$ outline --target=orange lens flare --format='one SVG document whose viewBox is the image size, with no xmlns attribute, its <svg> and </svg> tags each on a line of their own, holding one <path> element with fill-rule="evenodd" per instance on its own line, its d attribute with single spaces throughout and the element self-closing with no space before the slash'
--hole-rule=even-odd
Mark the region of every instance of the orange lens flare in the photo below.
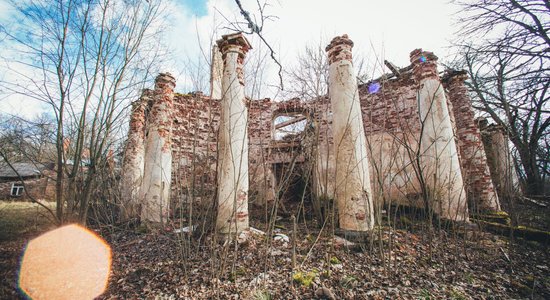
<svg viewBox="0 0 550 300">
<path fill-rule="evenodd" d="M 19 287 L 26 295 L 33 299 L 93 299 L 103 293 L 107 287 L 111 263 L 111 251 L 110 246 L 93 232 L 81 226 L 73 224 L 62 227 L 46 233 L 30 241 L 27 246 L 22 259 L 19 277 Z"/>
</svg>

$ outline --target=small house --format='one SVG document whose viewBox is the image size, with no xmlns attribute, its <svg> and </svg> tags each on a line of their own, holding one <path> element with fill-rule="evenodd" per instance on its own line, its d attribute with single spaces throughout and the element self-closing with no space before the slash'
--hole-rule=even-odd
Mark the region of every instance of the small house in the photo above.
<svg viewBox="0 0 550 300">
<path fill-rule="evenodd" d="M 28 162 L 17 162 L 10 165 L 3 161 L 0 164 L 0 200 L 12 199 L 29 200 L 31 196 L 36 199 L 47 200 L 52 199 L 55 191 L 55 179 L 53 176 L 53 164 L 47 164 Z"/>
</svg>

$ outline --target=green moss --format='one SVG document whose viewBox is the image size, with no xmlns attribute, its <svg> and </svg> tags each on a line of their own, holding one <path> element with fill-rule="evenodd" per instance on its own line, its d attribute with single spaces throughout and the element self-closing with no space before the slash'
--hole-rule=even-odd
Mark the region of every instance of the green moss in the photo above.
<svg viewBox="0 0 550 300">
<path fill-rule="evenodd" d="M 520 237 L 530 240 L 541 242 L 546 242 L 550 241 L 550 232 L 527 227 L 525 226 L 518 226 L 516 227 L 493 222 L 491 222 L 480 220 L 474 220 L 485 228 L 498 234 L 508 235 L 512 232 L 514 232 L 514 235 Z"/>
<path fill-rule="evenodd" d="M 494 212 L 488 212 L 481 214 L 473 214 L 472 217 L 474 219 L 497 223 L 505 225 L 509 225 L 511 224 L 511 220 L 509 216 L 506 212 L 502 211 L 498 211 Z"/>
<path fill-rule="evenodd" d="M 306 272 L 298 272 L 294 273 L 292 277 L 294 281 L 300 284 L 305 287 L 310 287 L 313 282 L 317 276 L 318 275 L 318 271 L 317 270 L 313 270 L 313 271 L 305 273 Z"/>
<path fill-rule="evenodd" d="M 426 289 L 422 289 L 419 294 L 419 299 L 426 300 L 431 300 L 431 296 L 432 297 L 430 292 Z"/>
<path fill-rule="evenodd" d="M 341 264 L 341 261 L 336 257 L 334 256 L 330 258 L 330 263 L 333 264 Z"/>
</svg>

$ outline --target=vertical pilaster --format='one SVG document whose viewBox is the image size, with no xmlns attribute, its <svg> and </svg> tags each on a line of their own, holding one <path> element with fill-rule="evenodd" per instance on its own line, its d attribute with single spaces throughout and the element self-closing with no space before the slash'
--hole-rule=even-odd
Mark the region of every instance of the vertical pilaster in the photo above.
<svg viewBox="0 0 550 300">
<path fill-rule="evenodd" d="M 489 125 L 486 119 L 478 120 L 483 142 L 487 156 L 487 160 L 493 182 L 500 199 L 504 199 L 516 196 L 519 192 L 519 179 L 515 170 L 514 161 L 510 150 L 508 137 L 503 127 L 493 124 Z"/>
<path fill-rule="evenodd" d="M 313 193 L 318 199 L 315 203 L 329 206 L 327 199 L 334 199 L 335 195 L 335 184 L 334 180 L 335 174 L 335 160 L 333 142 L 333 134 L 332 123 L 334 117 L 330 108 L 331 104 L 328 96 L 325 98 L 317 99 L 315 103 L 319 103 L 315 107 L 313 111 L 314 128 L 315 132 L 311 137 L 310 145 L 312 145 L 311 158 L 313 160 L 312 177 L 312 189 Z M 320 215 L 321 208 L 319 207 L 318 212 Z"/>
<path fill-rule="evenodd" d="M 147 221 L 164 223 L 169 215 L 169 204 L 171 179 L 172 157 L 171 140 L 173 103 L 175 83 L 175 79 L 170 73 L 160 73 L 155 80 L 155 88 L 153 96 L 153 102 L 148 117 L 147 134 L 145 146 L 144 174 L 142 185 L 140 192 L 142 201 L 141 219 Z"/>
<path fill-rule="evenodd" d="M 217 45 L 214 45 L 212 50 L 211 65 L 211 99 L 222 99 L 222 81 L 224 64 L 221 53 Z"/>
<path fill-rule="evenodd" d="M 455 221 L 468 221 L 468 210 L 459 161 L 450 115 L 444 90 L 437 71 L 437 57 L 432 53 L 417 49 L 410 53 L 410 58 L 413 68 L 413 75 L 418 85 L 418 92 L 417 96 L 421 126 L 420 149 L 421 174 L 430 204 L 436 213 L 442 218 Z"/>
<path fill-rule="evenodd" d="M 499 201 L 495 191 L 487 163 L 487 159 L 480 132 L 475 120 L 475 116 L 471 102 L 465 82 L 467 75 L 465 71 L 458 72 L 448 72 L 445 77 L 444 81 L 448 91 L 449 99 L 451 103 L 456 124 L 456 131 L 461 158 L 461 163 L 466 185 L 467 194 L 470 205 L 470 209 L 475 212 L 484 211 L 500 211 L 500 206 Z"/>
<path fill-rule="evenodd" d="M 248 133 L 248 115 L 244 90 L 243 65 L 246 53 L 252 48 L 242 33 L 225 35 L 217 43 L 222 55 L 224 65 L 222 83 L 221 116 L 219 134 L 218 205 L 217 228 L 221 234 L 238 234 L 249 228 L 248 203 L 249 182 L 248 169 L 248 152 L 249 148 Z"/>
<path fill-rule="evenodd" d="M 340 228 L 349 231 L 366 231 L 372 229 L 374 225 L 373 205 L 369 169 L 369 160 L 367 154 L 367 146 L 355 73 L 352 62 L 352 51 L 353 43 L 346 34 L 334 38 L 326 48 L 329 61 L 329 94 L 331 101 L 333 117 L 334 148 L 336 160 L 336 177 L 335 198 L 337 203 Z"/>
<path fill-rule="evenodd" d="M 139 99 L 132 103 L 132 108 L 130 118 L 128 136 L 124 152 L 121 186 L 121 193 L 123 208 L 123 219 L 135 218 L 139 216 L 139 193 L 142 183 L 144 168 L 145 145 L 146 113 L 147 107 L 152 95 L 152 91 L 145 89 Z"/>
</svg>

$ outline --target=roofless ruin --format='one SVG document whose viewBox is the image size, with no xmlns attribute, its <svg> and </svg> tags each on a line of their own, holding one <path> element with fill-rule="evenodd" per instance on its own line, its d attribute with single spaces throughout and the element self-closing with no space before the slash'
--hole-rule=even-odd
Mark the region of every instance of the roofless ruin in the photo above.
<svg viewBox="0 0 550 300">
<path fill-rule="evenodd" d="M 211 80 L 211 97 L 201 93 L 175 94 L 175 78 L 166 73 L 158 75 L 153 90 L 145 89 L 140 99 L 134 102 L 124 160 L 123 179 L 125 215 L 152 222 L 163 222 L 176 211 L 192 214 L 185 204 L 194 201 L 203 207 L 216 203 L 216 229 L 222 234 L 238 234 L 249 229 L 249 204 L 274 207 L 296 198 L 314 202 L 313 209 L 321 213 L 334 202 L 339 228 L 347 232 L 364 232 L 373 228 L 375 211 L 385 206 L 402 205 L 432 210 L 441 218 L 457 222 L 467 222 L 471 213 L 500 211 L 499 198 L 508 194 L 515 179 L 507 150 L 507 141 L 497 128 L 484 126 L 483 133 L 478 125 L 465 84 L 466 76 L 463 71 L 447 71 L 440 75 L 437 70 L 437 58 L 433 53 L 417 49 L 410 53 L 410 66 L 400 69 L 387 62 L 392 72 L 366 84 L 357 84 L 353 65 L 352 42 L 347 35 L 335 37 L 326 48 L 329 64 L 329 94 L 315 99 L 293 99 L 279 102 L 268 99 L 246 99 L 244 92 L 243 65 L 247 54 L 252 48 L 244 36 L 239 33 L 222 36 L 213 50 Z M 492 142 L 484 147 L 483 140 Z"/>
</svg>

